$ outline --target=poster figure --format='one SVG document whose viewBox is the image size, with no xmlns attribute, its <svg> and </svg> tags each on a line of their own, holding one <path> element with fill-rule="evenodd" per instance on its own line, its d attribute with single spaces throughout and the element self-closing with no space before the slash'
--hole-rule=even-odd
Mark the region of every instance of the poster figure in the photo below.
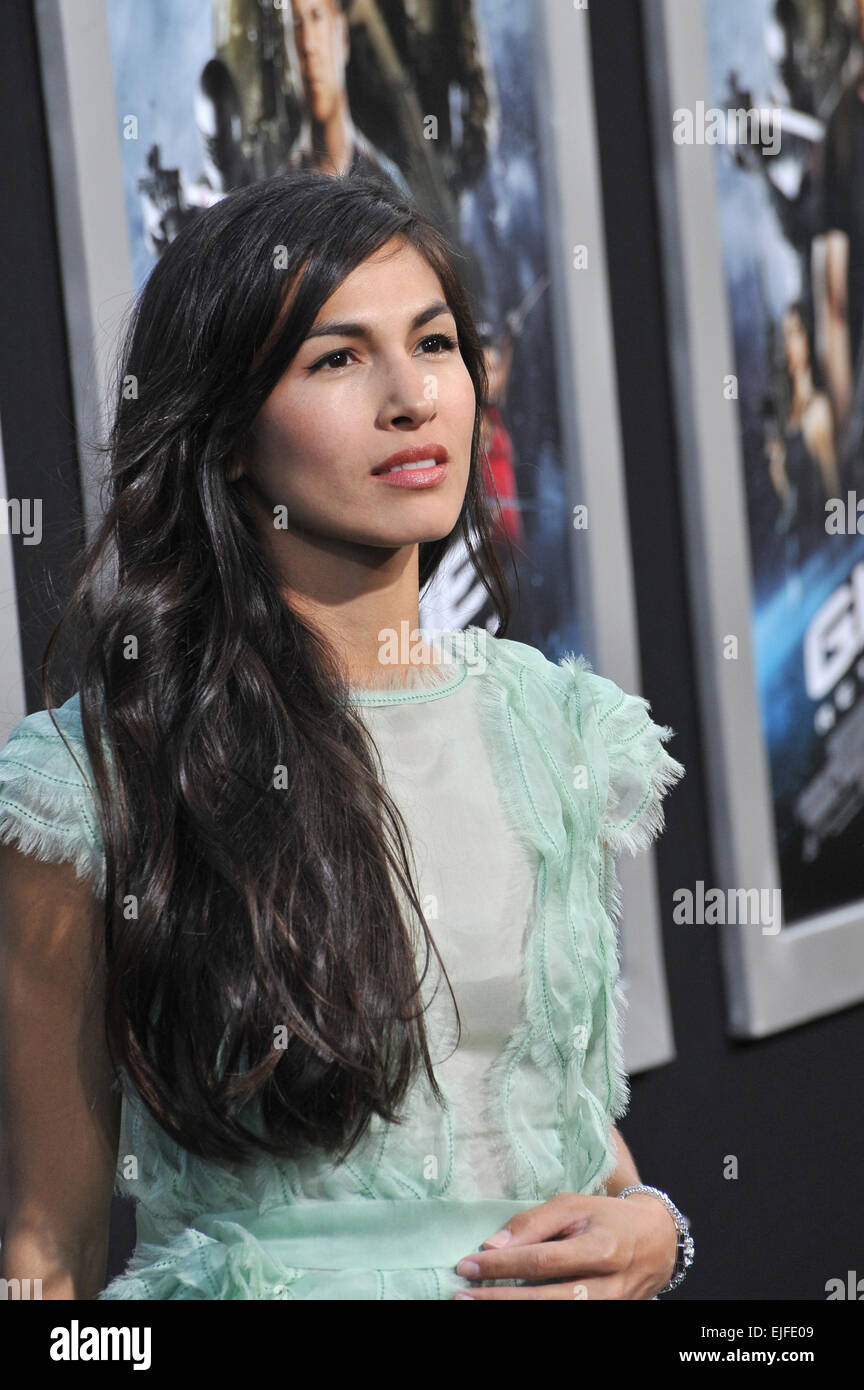
<svg viewBox="0 0 864 1390">
<path fill-rule="evenodd" d="M 345 0 L 287 0 L 287 11 L 290 15 L 292 47 L 302 92 L 302 118 L 299 132 L 278 172 L 290 170 L 314 170 L 336 174 L 354 174 L 390 179 L 407 198 L 411 191 L 397 164 L 371 142 L 353 120 L 347 90 L 346 71 L 350 48 L 349 29 Z"/>
<path fill-rule="evenodd" d="M 485 48 L 476 0 L 334 0 L 334 10 L 347 16 L 350 27 L 350 60 L 346 71 L 348 98 L 354 119 L 369 140 L 402 170 L 418 204 L 452 233 L 459 229 L 459 195 L 476 185 L 486 171 L 489 152 L 497 140 L 498 124 L 494 69 Z M 329 23 L 329 5 L 291 0 L 295 37 L 303 27 L 303 16 L 313 17 L 315 29 Z"/>
<path fill-rule="evenodd" d="M 815 386 L 810 337 L 803 302 L 795 301 L 782 314 L 782 349 L 785 366 L 784 383 L 787 404 L 782 432 L 772 402 L 766 402 L 766 451 L 769 457 L 769 472 L 781 506 L 775 529 L 788 540 L 785 557 L 787 573 L 799 581 L 802 564 L 822 543 L 825 537 L 826 503 L 841 492 L 835 445 L 834 417 L 828 395 Z"/>
<path fill-rule="evenodd" d="M 864 0 L 730 0 L 721 8 L 704 0 L 711 80 L 710 106 L 727 112 L 727 132 L 737 111 L 772 111 L 781 135 L 770 149 L 762 127 L 737 120 L 737 130 L 754 130 L 753 138 L 718 142 L 715 161 L 727 288 L 731 313 L 752 572 L 752 625 L 762 724 L 769 763 L 785 925 L 864 897 L 861 855 L 864 842 L 864 504 L 858 521 L 855 489 L 864 501 L 864 362 L 861 357 L 864 304 Z"/>
<path fill-rule="evenodd" d="M 289 170 L 314 169 L 341 175 L 356 173 L 387 180 L 432 219 L 457 248 L 476 319 L 483 329 L 490 389 L 483 411 L 483 437 L 488 456 L 487 487 L 500 556 L 512 583 L 515 617 L 509 634 L 553 654 L 582 647 L 568 535 L 569 515 L 559 422 L 538 139 L 536 130 L 533 51 L 535 18 L 530 0 L 170 0 L 153 0 L 143 16 L 133 0 L 110 0 L 108 14 L 118 113 L 139 112 L 139 141 L 123 145 L 131 241 L 138 284 L 184 224 L 236 187 Z M 420 626 L 429 629 L 496 625 L 489 598 L 473 571 L 467 549 L 458 533 L 433 583 L 421 595 Z M 502 74 L 519 120 L 502 121 L 498 99 Z"/>
</svg>

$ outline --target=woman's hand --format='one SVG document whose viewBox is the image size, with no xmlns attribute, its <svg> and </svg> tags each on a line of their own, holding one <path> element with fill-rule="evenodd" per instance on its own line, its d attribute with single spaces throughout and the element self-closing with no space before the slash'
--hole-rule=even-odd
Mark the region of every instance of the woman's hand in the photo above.
<svg viewBox="0 0 864 1390">
<path fill-rule="evenodd" d="M 538 1206 L 515 1214 L 505 1229 L 511 1231 L 511 1238 L 502 1242 L 501 1232 L 483 1242 L 484 1249 L 466 1256 L 456 1267 L 457 1274 L 476 1280 L 516 1278 L 528 1281 L 526 1285 L 474 1289 L 453 1295 L 458 1299 L 496 1300 L 507 1299 L 553 1299 L 648 1300 L 666 1286 L 673 1273 L 677 1250 L 677 1229 L 670 1213 L 652 1194 L 634 1193 L 625 1198 L 583 1195 L 565 1192 Z"/>
</svg>

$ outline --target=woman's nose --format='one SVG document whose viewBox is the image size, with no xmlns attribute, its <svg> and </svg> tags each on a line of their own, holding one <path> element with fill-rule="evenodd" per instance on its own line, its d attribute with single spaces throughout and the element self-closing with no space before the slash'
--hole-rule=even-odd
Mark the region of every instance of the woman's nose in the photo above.
<svg viewBox="0 0 864 1390">
<path fill-rule="evenodd" d="M 437 412 L 438 394 L 438 381 L 436 372 L 413 365 L 391 369 L 382 404 L 382 412 L 392 419 L 403 415 L 421 422 L 433 418 Z"/>
</svg>

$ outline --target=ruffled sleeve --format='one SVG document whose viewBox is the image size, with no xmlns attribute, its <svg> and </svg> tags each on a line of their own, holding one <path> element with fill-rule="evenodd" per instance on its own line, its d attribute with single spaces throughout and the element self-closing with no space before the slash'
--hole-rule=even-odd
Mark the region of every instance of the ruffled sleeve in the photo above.
<svg viewBox="0 0 864 1390">
<path fill-rule="evenodd" d="M 73 862 L 78 879 L 91 880 L 97 892 L 104 892 L 104 865 L 90 765 L 86 750 L 77 695 L 52 712 L 62 732 L 58 732 L 47 709 L 25 716 L 14 728 L 0 754 L 0 842 L 9 843 L 42 861 Z"/>
<path fill-rule="evenodd" d="M 626 850 L 632 855 L 648 847 L 665 826 L 663 798 L 684 774 L 686 769 L 670 755 L 664 746 L 674 735 L 674 730 L 652 720 L 649 703 L 644 697 L 625 693 L 616 683 L 593 672 L 584 657 L 563 661 L 574 677 L 580 730 L 591 753 L 592 773 L 599 801 L 601 839 L 614 856 Z"/>
<path fill-rule="evenodd" d="M 598 1122 L 604 1125 L 607 1147 L 605 1161 L 597 1173 L 597 1185 L 605 1183 L 617 1164 L 617 1154 L 610 1126 L 629 1109 L 629 1083 L 624 1061 L 623 1034 L 628 1001 L 621 980 L 621 939 L 616 925 L 622 913 L 622 894 L 616 866 L 617 856 L 625 850 L 632 854 L 647 848 L 664 827 L 663 796 L 686 772 L 664 747 L 675 731 L 652 720 L 648 701 L 642 696 L 628 694 L 614 682 L 593 672 L 585 656 L 563 658 L 562 662 L 570 705 L 569 724 L 578 737 L 576 757 L 586 765 L 594 810 L 590 832 L 599 846 L 597 892 L 602 909 L 595 941 L 598 959 L 593 985 L 590 1029 L 586 1037 L 581 1076 L 587 1095 L 598 1105 Z M 593 952 L 583 951 L 593 961 Z"/>
</svg>

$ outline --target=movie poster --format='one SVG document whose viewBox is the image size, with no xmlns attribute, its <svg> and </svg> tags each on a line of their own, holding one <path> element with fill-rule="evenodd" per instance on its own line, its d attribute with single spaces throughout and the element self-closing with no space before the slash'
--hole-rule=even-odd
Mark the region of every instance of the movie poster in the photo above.
<svg viewBox="0 0 864 1390">
<path fill-rule="evenodd" d="M 714 144 L 727 287 L 734 337 L 734 378 L 744 463 L 753 585 L 751 618 L 763 732 L 769 757 L 785 925 L 864 897 L 864 302 L 864 0 L 706 0 L 704 7 L 712 90 L 706 141 Z"/>
<path fill-rule="evenodd" d="M 495 536 L 512 592 L 515 617 L 509 636 L 534 645 L 554 660 L 565 650 L 582 650 L 568 540 L 569 509 L 558 412 L 534 84 L 535 9 L 530 0 L 148 0 L 106 0 L 130 239 L 136 291 L 178 229 L 232 189 L 289 169 L 322 167 L 322 147 L 341 149 L 349 169 L 383 174 L 436 220 L 461 252 L 460 265 L 481 327 L 492 385 L 484 420 L 490 496 L 494 485 L 503 510 Z M 421 599 L 420 624 L 429 630 L 495 625 L 490 602 L 458 541 Z M 513 545 L 519 580 L 515 585 L 506 542 Z"/>
</svg>

